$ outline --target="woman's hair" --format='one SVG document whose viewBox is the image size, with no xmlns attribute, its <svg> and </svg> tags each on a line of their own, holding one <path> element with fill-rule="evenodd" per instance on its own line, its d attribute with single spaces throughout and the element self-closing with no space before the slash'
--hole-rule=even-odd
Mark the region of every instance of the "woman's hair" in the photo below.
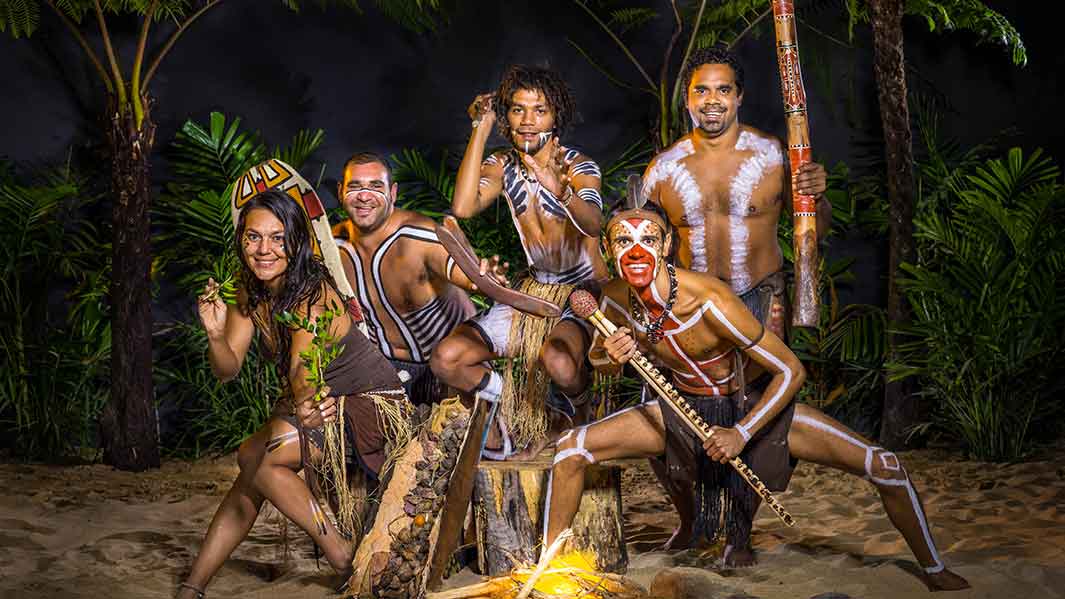
<svg viewBox="0 0 1065 599">
<path fill-rule="evenodd" d="M 297 310 L 300 304 L 304 304 L 306 312 L 321 299 L 325 284 L 335 287 L 322 259 L 314 254 L 307 215 L 297 201 L 281 190 L 272 189 L 260 193 L 250 199 L 242 208 L 235 232 L 237 254 L 241 263 L 240 282 L 247 294 L 247 312 L 252 312 L 262 303 L 269 305 L 268 322 L 257 322 L 264 333 L 276 341 L 276 351 L 275 362 L 282 380 L 287 377 L 291 360 L 291 330 L 276 321 L 281 312 Z M 276 296 L 272 296 L 263 281 L 256 276 L 249 266 L 243 245 L 247 215 L 254 209 L 264 209 L 270 211 L 284 225 L 284 250 L 287 260 L 287 267 L 282 275 L 284 279 L 280 291 Z"/>
</svg>

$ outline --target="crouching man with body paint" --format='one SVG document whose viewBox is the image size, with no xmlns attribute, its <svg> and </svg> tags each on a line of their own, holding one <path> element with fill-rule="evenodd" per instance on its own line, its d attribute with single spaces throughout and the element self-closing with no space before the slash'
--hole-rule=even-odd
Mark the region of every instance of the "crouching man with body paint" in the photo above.
<svg viewBox="0 0 1065 599">
<path fill-rule="evenodd" d="M 452 211 L 457 218 L 471 218 L 488 208 L 502 195 L 506 200 L 528 261 L 529 275 L 516 286 L 520 291 L 562 305 L 575 285 L 604 283 L 609 273 L 598 249 L 602 212 L 600 168 L 594 161 L 573 149 L 562 146 L 560 139 L 576 114 L 569 88 L 558 73 L 549 69 L 516 65 L 507 70 L 496 93 L 478 96 L 468 109 L 473 128 L 456 180 Z M 587 407 L 588 369 L 584 365 L 591 338 L 590 325 L 567 310 L 557 319 L 543 319 L 523 314 L 498 302 L 491 309 L 460 326 L 437 346 L 430 365 L 439 378 L 453 387 L 502 405 L 495 423 L 501 436 L 501 450 L 484 454 L 495 459 L 534 456 L 552 439 L 544 402 L 557 411 L 553 423 L 573 418 L 580 422 Z M 525 380 L 514 383 L 512 367 L 504 375 L 488 367 L 487 362 L 501 357 L 523 359 Z M 486 155 L 486 145 L 494 125 L 512 147 Z M 574 421 L 551 427 L 557 433 Z"/>
<path fill-rule="evenodd" d="M 726 462 L 739 455 L 772 491 L 784 490 L 798 458 L 869 478 L 877 488 L 886 511 L 924 569 L 923 579 L 931 591 L 967 588 L 967 581 L 946 569 L 936 549 L 917 492 L 897 456 L 878 447 L 816 409 L 791 401 L 806 377 L 801 363 L 783 342 L 755 318 L 726 283 L 708 275 L 674 267 L 666 259 L 672 240 L 664 218 L 657 212 L 635 208 L 615 215 L 607 226 L 607 254 L 615 260 L 620 279 L 611 280 L 604 288 L 599 310 L 620 328 L 607 339 L 595 335 L 590 356 L 593 365 L 604 372 L 617 372 L 638 350 L 659 361 L 672 373 L 673 384 L 713 428 L 714 434 L 703 444 L 668 406 L 652 400 L 564 434 L 559 440 L 551 477 L 544 544 L 545 548 L 570 524 L 580 503 L 586 464 L 609 459 L 665 456 L 669 477 L 696 490 L 695 534 L 713 540 L 722 532 L 726 540 L 726 562 L 735 547 L 745 547 L 760 498 Z M 736 367 L 741 353 L 770 378 L 759 393 L 746 387 L 744 373 Z"/>
<path fill-rule="evenodd" d="M 342 181 L 338 185 L 338 198 L 350 218 L 332 228 L 340 249 L 345 273 L 352 284 L 368 326 L 370 340 L 395 367 L 411 401 L 416 404 L 432 404 L 446 398 L 447 388 L 431 372 L 429 362 L 435 346 L 456 327 L 474 314 L 474 306 L 466 292 L 476 292 L 476 287 L 456 265 L 436 236 L 434 220 L 426 216 L 396 207 L 399 186 L 393 179 L 391 166 L 385 157 L 371 152 L 360 152 L 351 156 L 345 165 Z M 481 260 L 481 272 L 490 273 L 501 285 L 507 285 L 506 273 L 508 265 L 495 257 Z"/>
</svg>

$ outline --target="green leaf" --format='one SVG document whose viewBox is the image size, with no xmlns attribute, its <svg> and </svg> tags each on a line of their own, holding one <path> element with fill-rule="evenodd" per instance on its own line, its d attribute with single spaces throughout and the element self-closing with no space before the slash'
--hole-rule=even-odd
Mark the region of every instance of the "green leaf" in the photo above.
<svg viewBox="0 0 1065 599">
<path fill-rule="evenodd" d="M 0 3 L 0 31 L 5 31 L 9 29 L 12 36 L 17 39 L 24 36 L 29 38 L 39 25 L 39 7 L 36 0 L 5 0 Z"/>
</svg>

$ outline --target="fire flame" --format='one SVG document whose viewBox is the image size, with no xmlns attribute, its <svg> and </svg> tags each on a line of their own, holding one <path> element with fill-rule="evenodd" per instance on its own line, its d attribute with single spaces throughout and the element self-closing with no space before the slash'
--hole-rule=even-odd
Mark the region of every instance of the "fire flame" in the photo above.
<svg viewBox="0 0 1065 599">
<path fill-rule="evenodd" d="M 583 551 L 572 551 L 553 558 L 548 564 L 547 568 L 534 584 L 533 589 L 543 596 L 565 598 L 580 597 L 588 599 L 624 596 L 637 596 L 637 589 L 620 577 L 596 572 L 593 556 Z M 512 599 L 533 573 L 534 568 L 520 568 L 513 571 L 510 576 L 515 588 L 496 596 L 500 599 Z"/>
</svg>

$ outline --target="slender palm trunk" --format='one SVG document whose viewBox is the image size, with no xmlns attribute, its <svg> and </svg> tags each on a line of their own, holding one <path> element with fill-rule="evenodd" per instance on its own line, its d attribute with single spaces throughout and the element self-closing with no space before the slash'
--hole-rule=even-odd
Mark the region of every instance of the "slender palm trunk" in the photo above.
<svg viewBox="0 0 1065 599">
<path fill-rule="evenodd" d="M 889 278 L 887 308 L 890 326 L 896 327 L 909 321 L 909 307 L 897 284 L 900 263 L 914 260 L 913 224 L 915 197 L 913 154 L 905 70 L 902 23 L 904 0 L 870 0 L 874 53 L 874 67 L 885 146 L 889 208 Z M 907 430 L 916 422 L 919 415 L 917 401 L 905 381 L 886 384 L 880 436 L 881 443 L 888 448 L 899 448 L 905 445 Z M 889 359 L 893 356 L 898 339 L 893 334 L 889 339 Z"/>
<path fill-rule="evenodd" d="M 157 421 L 153 394 L 152 367 L 150 270 L 151 260 L 149 235 L 150 173 L 150 154 L 154 144 L 155 126 L 149 115 L 150 104 L 146 101 L 143 119 L 139 128 L 132 110 L 117 110 L 117 102 L 111 101 L 108 140 L 112 157 L 113 233 L 112 278 L 111 283 L 112 323 L 111 401 L 101 421 L 106 461 L 121 470 L 140 471 L 160 465 Z"/>
</svg>

